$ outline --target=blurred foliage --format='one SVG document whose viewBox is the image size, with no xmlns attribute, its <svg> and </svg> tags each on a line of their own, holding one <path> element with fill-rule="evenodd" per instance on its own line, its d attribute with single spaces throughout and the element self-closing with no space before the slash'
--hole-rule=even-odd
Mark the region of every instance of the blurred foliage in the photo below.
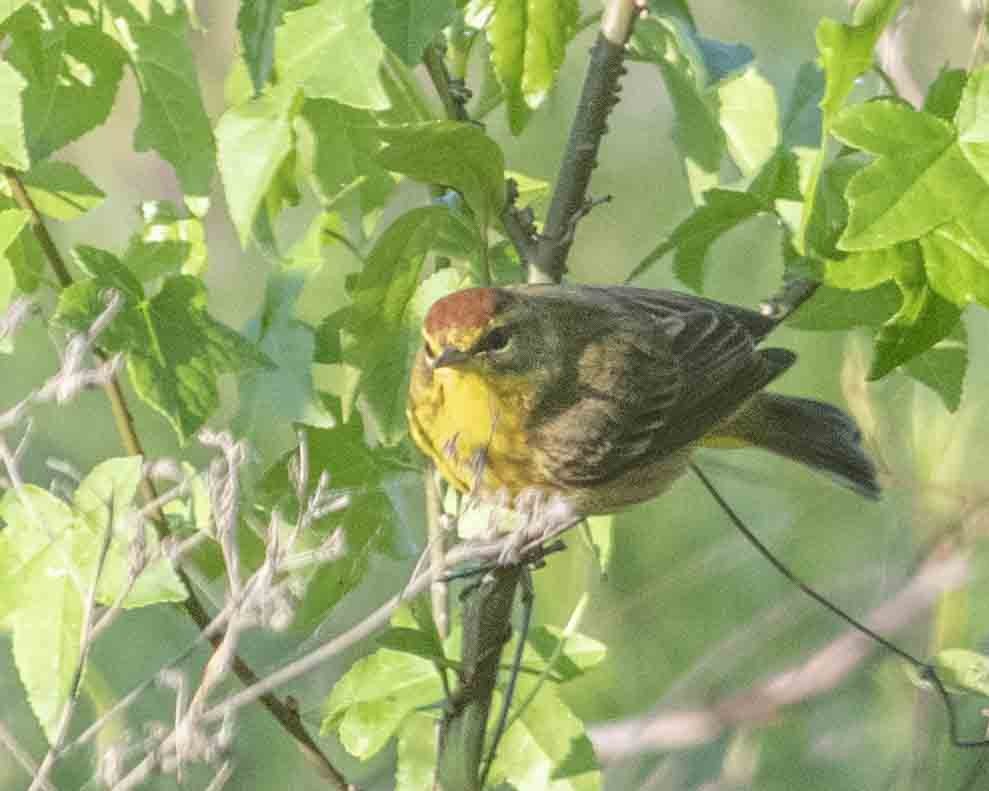
<svg viewBox="0 0 989 791">
<path fill-rule="evenodd" d="M 245 641 L 251 662 L 262 675 L 358 621 L 401 586 L 425 539 L 420 465 L 404 427 L 405 385 L 422 318 L 434 300 L 466 285 L 523 278 L 500 221 L 508 175 L 541 217 L 580 88 L 597 5 L 567 0 L 242 0 L 239 5 L 171 0 L 38 0 L 4 4 L 0 16 L 7 47 L 0 73 L 0 163 L 17 175 L 54 236 L 75 282 L 60 282 L 9 179 L 0 198 L 0 310 L 29 295 L 41 314 L 2 344 L 2 410 L 39 386 L 58 367 L 67 332 L 88 330 L 115 288 L 124 304 L 99 344 L 126 357 L 127 394 L 146 453 L 203 468 L 209 455 L 193 441 L 202 426 L 232 427 L 255 447 L 240 535 L 246 574 L 265 556 L 252 527 L 277 513 L 297 520 L 300 496 L 326 473 L 349 507 L 323 515 L 299 540 L 313 552 L 339 527 L 349 549 L 344 557 L 292 573 L 294 628 Z M 592 187 L 616 200 L 581 221 L 569 268 L 575 281 L 683 287 L 746 305 L 771 295 L 782 280 L 810 277 L 822 286 L 776 335 L 802 357 L 782 389 L 847 404 L 879 464 L 886 498 L 873 506 L 786 462 L 749 452 L 700 456 L 745 520 L 804 577 L 853 612 L 863 613 L 896 593 L 930 547 L 948 535 L 972 557 L 972 578 L 894 639 L 937 664 L 956 700 L 967 736 L 982 729 L 989 627 L 985 502 L 987 357 L 977 340 L 989 324 L 989 73 L 975 33 L 979 3 L 867 0 L 849 16 L 846 3 L 652 0 L 629 45 L 629 72 Z M 689 478 L 659 501 L 595 523 L 537 575 L 537 626 L 525 647 L 515 715 L 490 777 L 507 789 L 756 787 L 762 789 L 973 788 L 985 783 L 984 754 L 951 747 L 943 710 L 925 683 L 882 652 L 834 690 L 697 747 L 644 755 L 598 771 L 585 730 L 603 719 L 700 706 L 802 661 L 844 628 L 768 567 Z M 94 392 L 66 405 L 39 405 L 20 469 L 28 483 L 0 500 L 0 690 L 5 722 L 33 755 L 43 756 L 72 683 L 85 595 L 103 540 L 110 539 L 98 601 L 133 607 L 92 648 L 76 732 L 172 659 L 195 634 L 165 603 L 184 597 L 177 577 L 159 562 L 127 593 L 123 521 L 135 504 L 142 459 L 122 456 L 107 403 Z M 457 668 L 459 633 L 441 641 L 418 602 L 378 638 L 293 684 L 304 720 L 351 779 L 365 788 L 428 789 L 443 690 L 437 668 Z M 323 787 L 270 717 L 244 712 L 236 741 L 236 788 Z M 223 602 L 223 577 L 202 485 L 169 506 L 169 524 L 182 535 L 205 535 L 192 561 L 207 597 Z M 896 77 L 875 67 L 876 43 L 891 23 L 898 28 L 892 49 L 925 96 L 916 108 L 896 93 Z M 170 720 L 174 700 L 158 692 L 114 719 L 97 751 L 149 720 Z M 465 83 L 464 111 L 483 125 L 446 120 L 422 61 Z M 80 787 L 92 777 L 90 758 L 75 750 L 55 770 L 58 787 Z M 49 490 L 52 456 L 87 472 L 65 497 Z M 21 770 L 0 751 L 0 786 L 24 785 Z M 298 481 L 297 432 L 307 435 L 308 476 Z M 197 678 L 206 655 L 195 651 L 181 667 Z M 185 784 L 208 783 L 209 770 L 194 769 Z"/>
</svg>

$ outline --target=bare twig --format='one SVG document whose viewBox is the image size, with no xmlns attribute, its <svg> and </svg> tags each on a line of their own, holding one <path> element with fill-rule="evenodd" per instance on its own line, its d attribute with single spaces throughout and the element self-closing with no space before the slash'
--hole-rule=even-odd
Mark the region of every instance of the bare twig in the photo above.
<svg viewBox="0 0 989 791">
<path fill-rule="evenodd" d="M 38 774 L 38 767 L 30 755 L 19 743 L 3 722 L 0 719 L 0 742 L 7 750 L 21 768 L 30 776 L 36 778 Z M 54 787 L 46 780 L 42 779 L 39 787 L 44 791 L 55 791 Z"/>
<path fill-rule="evenodd" d="M 313 764 L 319 773 L 341 791 L 347 791 L 347 782 L 311 737 L 294 710 L 276 697 L 267 694 L 260 701 L 295 740 L 303 753 Z M 32 230 L 40 245 L 60 287 L 64 289 L 73 284 L 73 279 L 47 228 L 44 220 L 27 191 L 17 171 L 5 166 L 3 173 L 14 200 L 20 208 L 28 212 Z M 93 352 L 108 369 L 106 380 L 101 383 L 110 404 L 118 433 L 126 452 L 130 455 L 146 457 L 121 385 L 116 375 L 113 360 L 96 347 Z M 210 619 L 187 574 L 180 566 L 174 569 L 185 588 L 188 597 L 182 605 L 201 631 L 210 623 Z M 257 675 L 240 657 L 234 656 L 233 671 L 247 687 L 257 682 Z M 140 483 L 141 496 L 149 503 L 157 500 L 157 491 L 149 477 L 143 476 Z M 153 516 L 153 524 L 161 540 L 167 536 L 167 528 L 163 514 L 159 511 Z M 213 642 L 219 647 L 220 638 L 216 637 Z"/>
</svg>

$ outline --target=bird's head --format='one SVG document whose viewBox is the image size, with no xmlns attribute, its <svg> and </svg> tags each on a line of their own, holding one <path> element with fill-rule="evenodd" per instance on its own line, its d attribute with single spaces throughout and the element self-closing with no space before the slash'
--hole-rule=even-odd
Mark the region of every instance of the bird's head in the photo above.
<svg viewBox="0 0 989 791">
<path fill-rule="evenodd" d="M 433 369 L 462 367 L 485 371 L 524 374 L 545 364 L 546 350 L 549 341 L 537 311 L 530 302 L 514 291 L 500 288 L 480 287 L 456 292 L 437 301 L 429 311 L 423 325 L 424 354 L 426 361 Z"/>
</svg>

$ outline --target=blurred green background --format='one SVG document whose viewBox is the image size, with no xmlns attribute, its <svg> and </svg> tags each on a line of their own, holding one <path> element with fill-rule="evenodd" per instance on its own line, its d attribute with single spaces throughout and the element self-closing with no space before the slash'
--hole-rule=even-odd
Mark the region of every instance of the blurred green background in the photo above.
<svg viewBox="0 0 989 791">
<path fill-rule="evenodd" d="M 696 481 L 687 477 L 660 500 L 620 515 L 614 562 L 603 579 L 578 540 L 537 574 L 537 620 L 565 624 L 584 589 L 593 595 L 581 629 L 609 645 L 609 658 L 600 669 L 566 689 L 568 701 L 588 723 L 674 706 L 701 705 L 794 662 L 842 631 L 842 626 L 778 575 L 737 533 Z M 855 333 L 801 333 L 783 328 L 773 342 L 799 351 L 800 363 L 777 384 L 780 390 L 846 404 L 862 422 L 884 469 L 885 498 L 869 504 L 818 476 L 757 452 L 709 453 L 699 460 L 750 526 L 807 579 L 853 612 L 864 613 L 898 590 L 925 540 L 971 513 L 986 495 L 987 431 L 983 415 L 989 375 L 983 343 L 989 323 L 979 314 L 969 319 L 972 355 L 962 409 L 948 416 L 934 395 L 896 374 L 878 385 L 863 386 L 869 343 Z M 763 726 L 729 734 L 707 747 L 645 758 L 608 770 L 608 789 L 728 788 L 811 789 L 958 788 L 978 756 L 941 752 L 946 724 L 940 707 L 920 704 L 900 663 L 879 657 L 832 693 L 794 708 Z M 691 208 L 689 191 L 671 135 L 671 106 L 655 69 L 632 64 L 590 190 L 615 198 L 582 221 L 570 261 L 572 280 L 617 283 Z M 171 170 L 154 156 L 134 154 L 131 141 L 137 113 L 136 86 L 128 80 L 108 124 L 64 152 L 109 195 L 104 205 L 83 219 L 54 230 L 63 249 L 78 241 L 119 250 L 137 226 L 140 200 L 181 198 Z M 800 64 L 814 58 L 814 29 L 821 16 L 847 19 L 847 3 L 821 0 L 691 1 L 702 34 L 752 47 L 758 64 L 785 102 Z M 95 649 L 82 719 L 88 718 L 157 670 L 196 635 L 184 614 L 165 607 L 125 614 Z M 94 391 L 66 407 L 39 409 L 25 477 L 42 485 L 52 477 L 46 459 L 66 460 L 82 470 L 121 452 L 103 394 Z M 423 539 L 417 480 L 398 481 L 409 489 L 405 561 L 375 559 L 370 581 L 348 599 L 313 636 L 255 636 L 246 643 L 245 657 L 263 673 L 341 631 L 399 588 Z M 579 91 L 593 30 L 571 44 L 559 86 L 520 139 L 512 139 L 499 112 L 488 118 L 487 130 L 503 146 L 509 168 L 552 182 Z M 211 312 L 240 329 L 259 311 L 268 265 L 254 253 L 241 251 L 217 187 L 207 221 Z M 779 231 L 769 219 L 759 219 L 726 236 L 712 251 L 710 295 L 749 306 L 772 293 L 780 281 Z M 925 87 L 944 64 L 965 65 L 974 31 L 958 0 L 916 0 L 903 25 L 903 47 L 916 80 Z M 322 785 L 264 713 L 252 708 L 240 719 L 235 788 L 318 788 Z M 206 30 L 194 41 L 208 109 L 215 120 L 223 108 L 223 84 L 235 55 L 235 3 L 203 3 L 197 8 Z M 44 328 L 35 321 L 19 336 L 16 353 L 0 361 L 0 410 L 37 385 L 58 365 Z M 44 739 L 25 702 L 5 639 L 0 642 L 0 700 L 4 720 L 35 757 L 44 754 Z M 302 305 L 303 318 L 315 322 L 343 302 L 342 279 L 355 268 L 346 250 L 328 249 L 324 267 Z M 200 465 L 207 456 L 196 446 L 180 447 L 163 419 L 132 398 L 136 421 L 150 455 L 179 456 Z M 301 701 L 305 720 L 314 732 L 320 720 L 319 701 L 365 645 L 285 690 Z M 260 473 L 292 441 L 290 429 L 259 413 L 252 429 Z M 330 753 L 363 788 L 391 788 L 390 753 L 360 768 L 331 741 L 324 740 Z M 170 718 L 171 693 L 155 690 L 118 725 L 139 742 L 141 721 Z M 985 580 L 977 573 L 970 590 L 966 639 L 983 646 L 989 624 Z M 93 774 L 92 754 L 72 755 L 56 775 L 59 788 L 78 788 Z M 915 629 L 895 637 L 920 655 L 926 655 L 936 623 L 919 618 Z M 317 207 L 306 201 L 284 219 L 284 239 L 301 232 Z M 238 411 L 236 384 L 227 381 L 223 407 L 210 424 L 224 427 Z M 21 788 L 25 778 L 0 749 L 0 788 Z M 934 744 L 941 759 L 938 768 L 916 776 L 908 768 Z M 642 285 L 675 287 L 668 265 L 660 264 L 643 279 Z M 185 665 L 194 678 L 205 656 L 201 651 Z M 195 769 L 185 787 L 201 787 L 205 774 Z M 406 184 L 409 200 L 425 200 L 422 189 Z M 174 788 L 174 779 L 164 779 L 148 787 Z"/>
</svg>

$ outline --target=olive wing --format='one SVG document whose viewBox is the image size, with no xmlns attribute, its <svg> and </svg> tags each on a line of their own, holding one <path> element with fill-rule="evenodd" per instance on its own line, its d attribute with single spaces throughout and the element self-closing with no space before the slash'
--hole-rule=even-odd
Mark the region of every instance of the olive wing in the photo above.
<svg viewBox="0 0 989 791">
<path fill-rule="evenodd" d="M 575 362 L 544 395 L 537 407 L 532 428 L 548 474 L 560 485 L 574 487 L 603 485 L 634 468 L 656 461 L 701 439 L 795 361 L 793 353 L 778 349 L 757 350 L 754 345 L 767 331 L 759 314 L 683 294 L 627 288 L 599 289 L 579 289 L 608 316 L 607 326 L 597 326 L 597 337 L 587 337 Z"/>
</svg>

